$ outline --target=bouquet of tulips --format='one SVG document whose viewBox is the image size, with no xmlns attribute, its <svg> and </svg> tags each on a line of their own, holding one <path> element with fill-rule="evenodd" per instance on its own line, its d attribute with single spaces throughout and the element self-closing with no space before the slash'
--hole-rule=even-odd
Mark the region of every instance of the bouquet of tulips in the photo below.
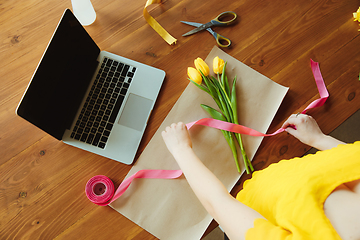
<svg viewBox="0 0 360 240">
<path fill-rule="evenodd" d="M 236 77 L 233 79 L 231 88 L 228 79 L 225 73 L 227 62 L 216 56 L 213 61 L 213 70 L 217 77 L 209 76 L 209 66 L 200 58 L 195 59 L 194 63 L 196 68 L 188 67 L 187 71 L 189 80 L 202 90 L 211 95 L 220 110 L 219 111 L 207 105 L 201 104 L 201 107 L 210 114 L 212 118 L 219 120 L 238 124 L 237 104 L 236 93 Z M 232 151 L 234 157 L 238 172 L 242 172 L 239 165 L 236 142 L 239 144 L 242 156 L 247 173 L 254 171 L 253 167 L 245 152 L 240 134 L 227 131 L 221 130 Z"/>
</svg>

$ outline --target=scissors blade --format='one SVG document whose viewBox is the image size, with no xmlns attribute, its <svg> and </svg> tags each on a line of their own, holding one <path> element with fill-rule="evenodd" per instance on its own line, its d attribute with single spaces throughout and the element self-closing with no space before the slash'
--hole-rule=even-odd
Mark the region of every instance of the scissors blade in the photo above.
<svg viewBox="0 0 360 240">
<path fill-rule="evenodd" d="M 193 22 L 183 21 L 179 21 L 182 23 L 195 27 L 199 27 L 204 24 Z"/>
<path fill-rule="evenodd" d="M 211 22 L 204 24 L 188 22 L 180 21 L 183 23 L 193 26 L 198 27 L 182 35 L 183 36 L 188 36 L 201 31 L 206 29 L 212 26 L 213 24 Z"/>
<path fill-rule="evenodd" d="M 183 21 L 179 21 L 182 23 L 195 27 L 199 27 L 203 25 L 204 25 L 204 24 L 192 22 Z M 210 28 L 205 29 L 212 34 L 214 37 L 215 35 L 213 34 L 217 34 Z M 186 33 L 187 34 L 190 32 Z M 186 34 L 182 35 L 183 36 Z"/>
</svg>

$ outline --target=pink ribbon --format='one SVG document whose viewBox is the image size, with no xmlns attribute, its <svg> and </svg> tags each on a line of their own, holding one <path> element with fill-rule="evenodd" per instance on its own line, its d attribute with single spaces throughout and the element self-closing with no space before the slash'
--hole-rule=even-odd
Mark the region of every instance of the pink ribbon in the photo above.
<svg viewBox="0 0 360 240">
<path fill-rule="evenodd" d="M 210 118 L 202 118 L 202 119 L 186 124 L 187 128 L 190 129 L 194 124 L 199 125 L 206 126 L 214 128 L 221 130 L 225 130 L 231 132 L 237 133 L 254 136 L 271 136 L 275 135 L 284 131 L 285 129 L 281 128 L 279 129 L 275 132 L 271 134 L 264 134 L 253 129 L 240 125 L 223 121 Z"/>
<path fill-rule="evenodd" d="M 88 181 L 85 188 L 85 192 L 90 201 L 101 206 L 106 206 L 118 199 L 128 188 L 133 180 L 137 178 L 147 178 L 170 179 L 174 179 L 179 177 L 183 174 L 181 170 L 155 170 L 145 169 L 137 172 L 122 182 L 114 194 L 114 186 L 112 181 L 108 178 L 106 176 L 100 175 L 95 176 Z M 254 136 L 273 136 L 286 130 L 282 128 L 271 134 L 264 134 L 253 129 L 244 126 L 209 118 L 204 118 L 197 121 L 189 123 L 186 125 L 189 130 L 194 125 L 200 125 L 207 126 L 218 129 L 243 134 Z M 320 96 L 320 98 L 315 100 L 306 107 L 301 113 L 305 113 L 309 109 L 322 106 L 329 96 L 329 95 L 320 71 L 319 64 L 311 59 L 311 67 Z"/>
<path fill-rule="evenodd" d="M 306 107 L 301 113 L 305 113 L 308 109 L 319 107 L 323 105 L 325 103 L 329 96 L 329 94 L 326 87 L 319 67 L 319 63 L 318 62 L 314 62 L 311 58 L 311 66 L 314 78 L 320 95 L 320 98 L 315 100 Z"/>
<path fill-rule="evenodd" d="M 151 178 L 156 179 L 154 178 L 167 179 L 174 179 L 179 177 L 183 174 L 181 170 L 157 170 L 148 169 L 144 170 L 140 170 L 128 178 L 123 181 L 118 188 L 114 194 L 114 186 L 112 181 L 106 176 L 100 175 L 95 176 L 88 181 L 85 188 L 85 192 L 89 200 L 94 203 L 101 206 L 106 206 L 110 204 L 120 197 L 128 188 L 133 180 L 137 178 Z"/>
<path fill-rule="evenodd" d="M 273 136 L 286 130 L 281 128 L 271 134 L 264 134 L 253 129 L 244 126 L 223 121 L 210 118 L 204 118 L 187 124 L 186 125 L 189 130 L 193 125 L 199 125 L 208 126 L 214 128 L 231 132 L 237 133 L 254 136 Z M 313 74 L 320 96 L 320 98 L 315 100 L 306 107 L 301 113 L 305 113 L 309 109 L 319 107 L 323 105 L 329 96 L 329 94 L 327 90 L 323 79 L 320 70 L 318 62 L 314 62 L 311 58 L 311 66 Z"/>
</svg>

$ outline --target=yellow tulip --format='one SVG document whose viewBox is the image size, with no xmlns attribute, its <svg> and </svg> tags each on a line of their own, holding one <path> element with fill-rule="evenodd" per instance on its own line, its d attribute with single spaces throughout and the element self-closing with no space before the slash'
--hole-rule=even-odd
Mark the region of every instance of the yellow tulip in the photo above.
<svg viewBox="0 0 360 240">
<path fill-rule="evenodd" d="M 215 74 L 221 74 L 223 70 L 224 64 L 224 60 L 219 58 L 218 56 L 214 58 L 213 61 L 213 70 Z"/>
<path fill-rule="evenodd" d="M 192 67 L 188 67 L 187 72 L 189 78 L 196 83 L 200 85 L 202 82 L 202 77 L 200 73 L 199 74 L 198 70 Z"/>
<path fill-rule="evenodd" d="M 194 60 L 194 62 L 195 66 L 198 71 L 201 71 L 204 76 L 208 76 L 209 74 L 209 70 L 210 72 L 208 65 L 200 58 L 198 58 Z"/>
<path fill-rule="evenodd" d="M 360 6 L 358 10 L 356 11 L 358 12 L 353 13 L 354 21 L 359 21 L 360 23 Z"/>
</svg>

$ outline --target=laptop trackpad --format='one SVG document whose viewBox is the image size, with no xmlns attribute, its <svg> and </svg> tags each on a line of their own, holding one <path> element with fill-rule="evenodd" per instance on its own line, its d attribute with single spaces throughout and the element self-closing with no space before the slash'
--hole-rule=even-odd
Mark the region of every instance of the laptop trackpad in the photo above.
<svg viewBox="0 0 360 240">
<path fill-rule="evenodd" d="M 130 93 L 125 106 L 118 123 L 125 126 L 133 129 L 138 131 L 142 131 L 144 126 L 146 123 L 152 107 L 153 102 L 154 101 L 149 99 L 133 94 Z"/>
</svg>

